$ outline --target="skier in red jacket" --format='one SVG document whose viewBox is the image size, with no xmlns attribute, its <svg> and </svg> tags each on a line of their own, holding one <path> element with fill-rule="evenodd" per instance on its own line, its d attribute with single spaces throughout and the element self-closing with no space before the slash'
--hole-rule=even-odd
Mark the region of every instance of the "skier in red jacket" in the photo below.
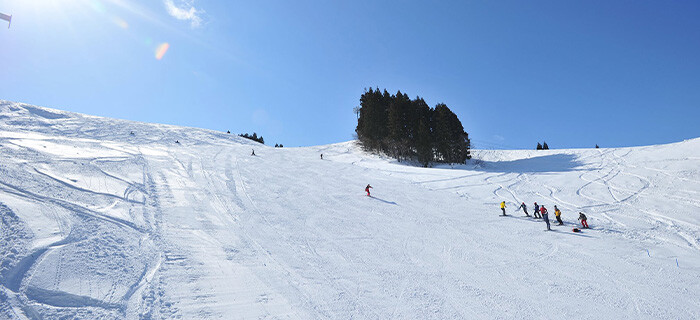
<svg viewBox="0 0 700 320">
<path fill-rule="evenodd" d="M 367 191 L 367 196 L 372 196 L 370 195 L 370 191 L 369 189 L 374 187 L 370 186 L 370 184 L 368 184 L 365 189 L 366 193 Z"/>
<path fill-rule="evenodd" d="M 548 218 L 548 212 L 546 208 L 545 208 L 543 204 L 540 208 L 540 212 L 543 219 L 546 223 L 547 227 L 547 230 L 551 230 L 550 227 L 550 222 Z"/>
</svg>

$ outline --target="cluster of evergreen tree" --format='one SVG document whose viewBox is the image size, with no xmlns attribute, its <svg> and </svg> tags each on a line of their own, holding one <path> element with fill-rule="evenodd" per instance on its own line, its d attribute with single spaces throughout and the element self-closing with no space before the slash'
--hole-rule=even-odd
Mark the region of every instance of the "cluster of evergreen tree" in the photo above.
<svg viewBox="0 0 700 320">
<path fill-rule="evenodd" d="M 549 147 L 545 141 L 543 144 L 541 144 L 538 142 L 536 149 L 539 150 L 549 150 Z"/>
<path fill-rule="evenodd" d="M 281 144 L 275 144 L 275 147 L 278 148 L 282 148 L 285 147 Z"/>
<path fill-rule="evenodd" d="M 358 114 L 357 137 L 365 149 L 385 153 L 399 160 L 406 159 L 418 160 L 423 166 L 428 166 L 431 162 L 454 163 L 463 163 L 470 158 L 470 141 L 458 117 L 444 104 L 438 104 L 432 109 L 421 97 L 411 100 L 408 95 L 398 91 L 394 96 L 385 91 L 370 89 L 363 93 L 360 100 L 360 108 L 355 110 Z"/>
<path fill-rule="evenodd" d="M 239 135 L 239 136 L 245 138 L 264 144 L 264 138 L 261 136 L 258 137 L 256 133 L 255 132 L 251 135 L 247 134 L 248 133 L 240 134 Z"/>
</svg>

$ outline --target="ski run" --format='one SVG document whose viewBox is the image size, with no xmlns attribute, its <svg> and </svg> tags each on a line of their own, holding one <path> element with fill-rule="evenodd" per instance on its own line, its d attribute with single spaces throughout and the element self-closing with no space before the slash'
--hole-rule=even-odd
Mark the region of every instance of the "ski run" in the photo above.
<svg viewBox="0 0 700 320">
<path fill-rule="evenodd" d="M 700 139 L 647 147 L 551 150 L 472 150 L 473 159 L 462 165 L 421 168 L 363 152 L 355 141 L 315 147 L 273 148 L 224 132 L 102 118 L 0 100 L 0 319 L 699 319 L 700 307 Z M 531 214 L 534 202 L 547 207 L 553 227 L 548 233 L 544 222 L 515 210 L 524 201 Z M 590 228 L 574 233 L 580 211 L 587 215 Z M 562 211 L 563 227 L 554 223 L 554 204 Z M 505 201 L 507 217 L 501 217 L 500 202 Z M 372 187 L 370 198 L 364 190 L 369 183 Z"/>
</svg>

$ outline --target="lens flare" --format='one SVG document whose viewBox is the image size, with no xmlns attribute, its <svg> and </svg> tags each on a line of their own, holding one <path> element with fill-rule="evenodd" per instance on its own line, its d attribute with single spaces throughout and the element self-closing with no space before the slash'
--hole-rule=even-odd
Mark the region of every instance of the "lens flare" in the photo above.
<svg viewBox="0 0 700 320">
<path fill-rule="evenodd" d="M 156 48 L 155 56 L 157 60 L 161 60 L 165 54 L 168 50 L 170 45 L 166 42 L 159 45 L 157 49 Z"/>
<path fill-rule="evenodd" d="M 124 20 L 118 17 L 113 17 L 113 22 L 120 27 L 124 29 L 128 29 L 129 26 L 127 22 Z"/>
</svg>

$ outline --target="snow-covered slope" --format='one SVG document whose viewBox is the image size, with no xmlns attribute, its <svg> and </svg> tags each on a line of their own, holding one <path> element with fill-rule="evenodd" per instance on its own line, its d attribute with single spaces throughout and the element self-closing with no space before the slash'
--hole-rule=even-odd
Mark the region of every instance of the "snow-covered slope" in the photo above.
<svg viewBox="0 0 700 320">
<path fill-rule="evenodd" d="M 93 117 L 0 100 L 0 319 L 54 319 L 58 318 L 129 319 L 369 318 L 374 319 L 698 319 L 700 308 L 700 138 L 668 145 L 631 148 L 533 151 L 474 151 L 475 160 L 457 167 L 417 168 L 363 153 L 354 142 L 308 148 L 271 148 L 231 135 L 213 131 Z M 546 233 L 544 223 L 513 211 L 522 200 L 531 208 L 534 202 L 561 209 L 566 224 Z M 580 211 L 587 213 L 592 229 L 579 233 L 571 232 Z M 507 201 L 509 217 L 500 217 L 499 201 Z M 373 186 L 371 199 L 362 192 L 368 182 Z"/>
</svg>

